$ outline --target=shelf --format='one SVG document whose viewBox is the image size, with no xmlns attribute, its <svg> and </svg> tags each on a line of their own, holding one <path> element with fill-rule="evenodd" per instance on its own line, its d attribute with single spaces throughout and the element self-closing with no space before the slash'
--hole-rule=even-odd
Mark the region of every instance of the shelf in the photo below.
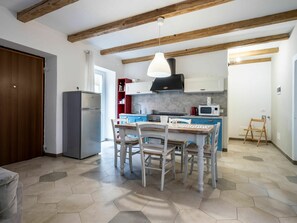
<svg viewBox="0 0 297 223">
<path fill-rule="evenodd" d="M 130 95 L 126 95 L 126 86 L 127 84 L 132 82 L 130 79 L 126 78 L 119 78 L 117 82 L 117 117 L 119 117 L 119 114 L 122 113 L 131 113 L 132 108 L 131 103 L 132 103 L 132 99 Z M 124 103 L 121 103 L 121 101 L 124 101 Z"/>
</svg>

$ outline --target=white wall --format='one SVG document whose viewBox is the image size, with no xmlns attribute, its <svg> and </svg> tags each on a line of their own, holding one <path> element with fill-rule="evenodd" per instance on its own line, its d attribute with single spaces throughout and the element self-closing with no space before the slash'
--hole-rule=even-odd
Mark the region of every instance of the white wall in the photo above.
<svg viewBox="0 0 297 223">
<path fill-rule="evenodd" d="M 0 28 L 1 26 L 0 38 L 20 45 L 40 51 L 45 52 L 57 58 L 57 70 L 49 73 L 56 76 L 56 90 L 52 92 L 47 92 L 45 109 L 50 109 L 50 114 L 47 110 L 45 113 L 45 122 L 55 122 L 55 128 L 45 129 L 45 142 L 48 143 L 46 152 L 51 153 L 58 154 L 62 152 L 62 92 L 65 91 L 76 90 L 77 86 L 83 90 L 85 83 L 84 73 L 85 69 L 85 57 L 84 50 L 95 50 L 90 46 L 79 43 L 71 43 L 67 41 L 67 36 L 49 28 L 37 22 L 33 21 L 26 23 L 19 22 L 12 13 L 3 7 L 0 7 Z M 123 73 L 123 67 L 120 60 L 112 56 L 101 57 L 98 52 L 96 56 L 95 61 L 96 65 L 112 70 L 118 73 Z M 52 108 L 51 105 L 55 100 L 56 108 Z M 54 90 L 54 85 L 50 87 Z M 52 114 L 56 112 L 56 116 Z M 51 141 L 55 139 L 55 143 Z M 51 138 L 50 142 L 47 141 Z"/>
<path fill-rule="evenodd" d="M 219 51 L 217 52 L 207 53 L 188 56 L 180 57 L 176 57 L 176 73 L 178 74 L 183 73 L 186 78 L 203 77 L 207 76 L 222 77 L 227 77 L 228 72 L 227 59 L 227 51 Z M 132 79 L 140 79 L 141 81 L 152 80 L 154 79 L 149 77 L 146 74 L 149 65 L 151 61 L 145 61 L 147 62 L 133 63 L 124 65 L 124 76 Z"/>
<path fill-rule="evenodd" d="M 229 138 L 244 138 L 243 134 L 246 133 L 242 130 L 247 127 L 251 118 L 261 118 L 262 115 L 271 116 L 271 62 L 267 62 L 263 63 L 258 63 L 239 65 L 233 66 L 229 66 L 228 87 L 228 130 Z M 271 125 L 270 119 L 267 119 L 267 124 L 266 124 L 268 139 L 270 139 Z"/>
<path fill-rule="evenodd" d="M 297 53 L 297 28 L 295 27 L 291 34 L 290 39 L 282 42 L 279 48 L 279 53 L 274 56 L 272 60 L 272 124 L 272 139 L 273 143 L 277 145 L 284 153 L 294 160 L 297 160 L 297 151 L 295 151 L 295 155 L 293 156 L 294 152 L 292 146 L 292 124 L 293 120 L 292 115 L 292 98 L 293 90 L 292 92 L 293 70 L 293 58 Z M 279 86 L 281 86 L 282 90 L 281 94 L 277 96 L 276 89 Z"/>
</svg>

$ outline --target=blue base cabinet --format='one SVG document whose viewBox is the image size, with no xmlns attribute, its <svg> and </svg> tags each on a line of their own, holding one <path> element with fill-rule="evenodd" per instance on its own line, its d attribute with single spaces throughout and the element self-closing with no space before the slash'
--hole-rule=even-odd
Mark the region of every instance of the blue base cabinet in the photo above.
<svg viewBox="0 0 297 223">
<path fill-rule="evenodd" d="M 121 114 L 118 116 L 122 119 L 126 119 L 126 118 L 128 119 L 128 123 L 140 122 L 144 122 L 148 121 L 147 116 L 148 115 L 138 115 L 130 114 L 132 115 L 126 114 Z"/>
<path fill-rule="evenodd" d="M 195 124 L 199 124 L 214 125 L 219 122 L 220 124 L 219 136 L 218 143 L 218 151 L 222 151 L 222 141 L 223 143 L 222 138 L 223 132 L 222 119 L 220 118 L 190 118 L 192 119 L 192 123 Z"/>
</svg>

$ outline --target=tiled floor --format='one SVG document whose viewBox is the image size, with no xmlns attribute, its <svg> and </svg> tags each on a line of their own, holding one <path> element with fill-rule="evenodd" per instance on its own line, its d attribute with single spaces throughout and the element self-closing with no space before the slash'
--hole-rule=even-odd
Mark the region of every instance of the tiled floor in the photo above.
<svg viewBox="0 0 297 223">
<path fill-rule="evenodd" d="M 57 222 L 86 223 L 93 222 L 100 223 L 107 222 L 120 223 L 160 222 L 241 223 L 290 223 L 297 222 L 297 166 L 292 165 L 282 154 L 271 145 L 256 147 L 254 143 L 248 143 L 244 145 L 241 141 L 231 141 L 227 153 L 223 153 L 219 159 L 219 177 L 217 189 L 212 189 L 208 173 L 205 177 L 204 193 L 197 193 L 197 171 L 193 172 L 185 185 L 181 182 L 182 174 L 178 171 L 176 180 L 171 180 L 171 175 L 167 175 L 164 192 L 159 192 L 160 175 L 154 173 L 148 177 L 147 188 L 141 186 L 140 158 L 137 154 L 133 159 L 134 173 L 130 174 L 128 165 L 125 169 L 125 177 L 120 176 L 119 170 L 113 166 L 113 144 L 109 142 L 103 144 L 102 155 L 89 158 L 81 161 L 63 157 L 57 158 L 43 157 L 6 166 L 6 168 L 19 173 L 21 181 L 24 185 L 23 210 L 23 223 L 50 223 Z M 178 169 L 180 165 L 176 165 Z"/>
</svg>

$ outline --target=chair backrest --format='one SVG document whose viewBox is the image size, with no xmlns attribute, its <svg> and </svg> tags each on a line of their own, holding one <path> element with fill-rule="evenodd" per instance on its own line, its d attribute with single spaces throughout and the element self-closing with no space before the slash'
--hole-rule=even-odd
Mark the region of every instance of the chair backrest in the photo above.
<svg viewBox="0 0 297 223">
<path fill-rule="evenodd" d="M 178 123 L 182 123 L 191 124 L 191 119 L 187 119 L 175 118 L 169 118 L 169 123 L 174 123 L 172 124 Z"/>
<path fill-rule="evenodd" d="M 263 129 L 265 128 L 266 120 L 265 118 L 259 119 L 255 118 L 251 118 L 249 125 L 250 128 L 256 128 Z"/>
<path fill-rule="evenodd" d="M 119 129 L 114 126 L 117 124 L 123 124 L 128 123 L 128 119 L 127 118 L 125 119 L 111 119 L 112 128 L 113 132 L 114 141 L 116 144 L 116 140 L 120 138 L 118 130 Z"/>
<path fill-rule="evenodd" d="M 167 152 L 168 132 L 168 125 L 166 124 L 162 124 L 156 123 L 152 124 L 142 123 L 136 123 L 139 140 L 140 149 L 142 152 L 145 148 L 163 150 L 162 152 L 165 153 Z M 150 140 L 153 139 L 155 140 Z"/>
<path fill-rule="evenodd" d="M 220 128 L 220 124 L 219 122 L 215 125 L 214 130 L 212 133 L 212 144 L 211 148 L 212 146 L 211 150 L 213 150 L 213 152 L 216 152 L 218 148 L 219 132 Z"/>
</svg>

